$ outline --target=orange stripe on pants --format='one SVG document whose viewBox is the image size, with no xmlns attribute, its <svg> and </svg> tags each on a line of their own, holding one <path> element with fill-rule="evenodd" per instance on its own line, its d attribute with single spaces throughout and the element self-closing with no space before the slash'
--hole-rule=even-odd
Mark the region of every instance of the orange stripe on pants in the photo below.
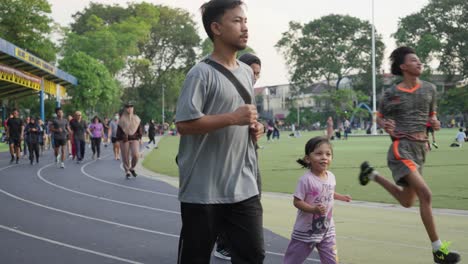
<svg viewBox="0 0 468 264">
<path fill-rule="evenodd" d="M 399 140 L 395 140 L 393 146 L 393 152 L 396 159 L 402 161 L 404 165 L 408 167 L 409 168 L 411 172 L 413 172 L 417 170 L 417 166 L 415 165 L 413 161 L 406 159 L 402 159 L 399 153 L 398 148 L 400 142 Z"/>
</svg>

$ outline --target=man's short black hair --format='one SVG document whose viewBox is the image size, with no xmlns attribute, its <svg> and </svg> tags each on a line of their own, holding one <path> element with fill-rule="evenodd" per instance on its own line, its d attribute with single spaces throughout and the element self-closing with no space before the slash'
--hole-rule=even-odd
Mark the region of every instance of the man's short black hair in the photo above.
<svg viewBox="0 0 468 264">
<path fill-rule="evenodd" d="M 403 46 L 394 50 L 389 57 L 392 63 L 391 66 L 391 73 L 394 75 L 398 75 L 402 76 L 403 74 L 400 65 L 404 63 L 406 55 L 411 54 L 415 54 L 415 53 L 414 49 L 407 47 Z"/>
<path fill-rule="evenodd" d="M 250 66 L 250 65 L 254 64 L 254 63 L 259 65 L 260 67 L 261 65 L 261 60 L 255 55 L 250 53 L 246 53 L 244 54 L 238 58 L 241 61 Z"/>
<path fill-rule="evenodd" d="M 55 110 L 56 115 L 58 112 L 59 111 L 63 109 L 60 107 L 56 107 Z"/>
<path fill-rule="evenodd" d="M 211 0 L 203 4 L 200 9 L 201 9 L 203 25 L 207 34 L 208 34 L 209 38 L 213 41 L 214 38 L 213 33 L 211 30 L 211 24 L 214 22 L 219 22 L 221 17 L 223 16 L 226 11 L 242 5 L 244 4 L 242 0 Z"/>
</svg>

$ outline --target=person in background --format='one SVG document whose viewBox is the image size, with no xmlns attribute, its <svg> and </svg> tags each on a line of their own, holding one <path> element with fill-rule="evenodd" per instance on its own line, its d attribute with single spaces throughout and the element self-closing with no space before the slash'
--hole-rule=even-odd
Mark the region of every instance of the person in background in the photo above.
<svg viewBox="0 0 468 264">
<path fill-rule="evenodd" d="M 26 158 L 27 158 L 28 154 L 28 148 L 29 144 L 28 139 L 29 141 L 28 131 L 24 130 L 24 134 L 23 139 L 24 137 L 23 144 L 23 157 Z M 32 117 L 28 116 L 25 118 L 24 125 L 27 126 L 25 125 L 29 124 L 31 118 Z"/>
<path fill-rule="evenodd" d="M 125 171 L 125 177 L 129 180 L 131 174 L 135 178 L 137 175 L 135 168 L 138 162 L 139 156 L 139 147 L 141 144 L 141 140 L 143 135 L 143 131 L 141 123 L 141 119 L 134 113 L 134 104 L 130 102 L 125 104 L 124 109 L 118 123 L 117 133 L 116 137 L 120 144 L 121 153 L 123 166 Z"/>
<path fill-rule="evenodd" d="M 65 154 L 65 150 L 67 142 L 67 137 L 69 130 L 69 124 L 67 119 L 63 115 L 63 111 L 59 106 L 55 110 L 57 117 L 54 119 L 50 128 L 53 134 L 54 146 L 54 152 L 56 160 L 57 166 L 60 166 L 60 168 L 65 168 L 64 162 L 66 158 Z"/>
<path fill-rule="evenodd" d="M 109 136 L 108 138 L 109 130 L 109 124 L 110 122 L 108 118 L 106 117 L 105 116 L 103 123 L 102 122 L 104 130 L 103 131 L 103 138 L 104 146 L 105 148 L 108 146 L 108 142 Z"/>
<path fill-rule="evenodd" d="M 154 120 L 150 120 L 149 125 L 148 133 L 149 141 L 146 147 L 149 148 L 149 146 L 152 142 L 155 146 L 156 145 L 155 141 L 156 129 L 156 123 L 155 125 Z M 157 146 L 154 147 L 157 148 Z"/>
<path fill-rule="evenodd" d="M 25 127 L 23 121 L 19 117 L 19 111 L 15 108 L 12 113 L 14 117 L 10 117 L 6 123 L 6 129 L 10 151 L 11 157 L 10 163 L 13 163 L 15 159 L 16 154 L 16 163 L 18 165 L 21 151 L 21 141 L 23 140 L 24 132 Z"/>
<path fill-rule="evenodd" d="M 100 159 L 101 147 L 101 143 L 104 132 L 104 127 L 100 120 L 98 116 L 96 116 L 92 119 L 92 123 L 91 123 L 88 128 L 90 132 L 90 137 L 92 148 L 93 155 L 93 159 L 95 159 L 97 154 L 97 159 Z"/>
<path fill-rule="evenodd" d="M 463 128 L 459 128 L 459 132 L 456 134 L 456 138 L 455 139 L 459 146 L 461 148 L 466 139 L 466 135 L 464 131 L 463 132 Z"/>
<path fill-rule="evenodd" d="M 35 118 L 30 118 L 30 122 L 26 126 L 25 130 L 27 130 L 28 140 L 28 142 L 29 154 L 30 163 L 32 166 L 35 158 L 37 164 L 38 162 L 39 164 L 39 143 L 40 139 L 42 136 L 42 130 L 41 126 L 37 123 Z"/>
<path fill-rule="evenodd" d="M 111 138 L 111 142 L 113 146 L 114 159 L 116 160 L 120 160 L 120 144 L 117 140 L 117 132 L 120 114 L 119 113 L 115 113 L 113 119 L 109 124 L 109 126 L 108 137 Z"/>
<path fill-rule="evenodd" d="M 82 119 L 82 115 L 81 111 L 76 111 L 74 115 L 74 117 L 71 123 L 70 122 L 70 127 L 73 133 L 73 139 L 75 143 L 76 149 L 77 163 L 81 163 L 83 161 L 85 153 L 86 146 L 85 137 L 86 134 L 89 134 L 89 130 L 87 128 L 88 126 L 86 122 Z"/>
</svg>

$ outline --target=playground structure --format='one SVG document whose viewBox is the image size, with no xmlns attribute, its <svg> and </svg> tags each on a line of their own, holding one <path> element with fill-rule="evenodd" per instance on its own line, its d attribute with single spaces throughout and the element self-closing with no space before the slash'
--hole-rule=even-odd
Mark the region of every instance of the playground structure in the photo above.
<svg viewBox="0 0 468 264">
<path fill-rule="evenodd" d="M 44 103 L 44 99 L 45 95 L 54 96 L 57 101 L 57 106 L 60 106 L 60 102 L 61 98 L 65 97 L 67 89 L 77 84 L 77 79 L 73 76 L 59 69 L 53 65 L 23 49 L 1 38 L 0 39 L 0 104 L 2 115 L 2 120 L 6 120 L 6 107 L 8 101 L 20 99 L 21 98 L 38 94 L 40 99 L 40 116 L 43 121 L 45 116 Z"/>
</svg>

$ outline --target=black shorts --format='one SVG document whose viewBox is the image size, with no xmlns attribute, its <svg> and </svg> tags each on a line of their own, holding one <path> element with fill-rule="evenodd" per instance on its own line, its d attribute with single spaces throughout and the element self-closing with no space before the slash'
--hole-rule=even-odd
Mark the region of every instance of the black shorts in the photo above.
<svg viewBox="0 0 468 264">
<path fill-rule="evenodd" d="M 9 145 L 14 145 L 15 147 L 19 147 L 21 146 L 21 142 L 20 138 L 14 138 L 10 137 L 9 140 Z"/>
<path fill-rule="evenodd" d="M 117 138 L 115 137 L 111 137 L 111 142 L 113 143 L 117 143 Z"/>
<path fill-rule="evenodd" d="M 430 127 L 426 127 L 426 132 L 427 134 L 432 133 L 434 133 L 434 130 L 432 126 L 428 126 Z"/>
<path fill-rule="evenodd" d="M 57 148 L 61 146 L 65 146 L 67 142 L 67 139 L 58 139 L 54 138 L 54 147 Z"/>
</svg>

